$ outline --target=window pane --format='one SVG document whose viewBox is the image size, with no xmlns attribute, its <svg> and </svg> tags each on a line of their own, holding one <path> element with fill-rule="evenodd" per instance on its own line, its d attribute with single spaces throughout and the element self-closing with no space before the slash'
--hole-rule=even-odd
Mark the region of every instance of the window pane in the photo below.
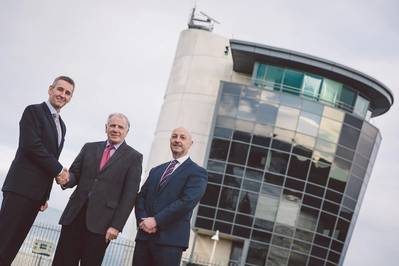
<svg viewBox="0 0 399 266">
<path fill-rule="evenodd" d="M 240 188 L 241 186 L 242 179 L 241 178 L 227 175 L 224 178 L 223 183 L 224 185 L 234 187 Z"/>
<path fill-rule="evenodd" d="M 267 266 L 274 266 L 286 265 L 288 260 L 289 255 L 289 251 L 287 250 L 275 247 L 271 246 L 273 247 L 270 247 L 270 251 L 269 253 Z M 260 265 L 262 264 L 257 264 Z"/>
<path fill-rule="evenodd" d="M 268 151 L 269 150 L 258 147 L 252 146 L 250 150 L 248 161 L 247 165 L 252 167 L 262 169 L 262 171 L 265 167 L 267 157 L 268 153 Z"/>
<path fill-rule="evenodd" d="M 273 172 L 279 173 L 281 174 L 285 174 L 287 167 L 288 160 L 289 156 L 288 154 L 272 150 L 270 153 L 271 155 L 268 156 L 267 165 L 267 170 Z"/>
<path fill-rule="evenodd" d="M 256 79 L 264 80 L 265 79 L 266 69 L 266 65 L 264 64 L 256 63 L 256 65 L 255 65 L 257 69 L 256 70 Z"/>
<path fill-rule="evenodd" d="M 240 196 L 240 200 L 238 208 L 238 211 L 243 213 L 254 214 L 258 199 L 258 194 L 244 191 L 243 190 Z"/>
<path fill-rule="evenodd" d="M 206 191 L 200 202 L 203 204 L 208 205 L 213 207 L 218 205 L 217 204 L 220 190 L 220 186 L 211 184 L 208 184 L 207 187 Z"/>
<path fill-rule="evenodd" d="M 336 231 L 334 235 L 337 236 L 336 238 L 341 241 L 343 242 L 347 239 L 346 238 L 348 231 L 349 227 L 349 223 L 341 219 L 338 219 L 338 221 Z"/>
<path fill-rule="evenodd" d="M 246 226 L 251 227 L 252 227 L 253 219 L 251 216 L 243 215 L 241 214 L 237 214 L 235 219 L 235 223 Z"/>
<path fill-rule="evenodd" d="M 225 161 L 226 160 L 229 146 L 229 141 L 218 139 L 213 139 L 209 157 L 211 159 L 216 159 Z"/>
<path fill-rule="evenodd" d="M 308 74 L 305 74 L 303 85 L 303 90 L 302 88 L 303 94 L 304 96 L 313 99 L 317 99 L 319 94 L 320 88 L 322 81 L 322 77 L 312 76 Z"/>
<path fill-rule="evenodd" d="M 228 164 L 226 169 L 226 173 L 229 174 L 241 177 L 244 175 L 244 167 L 234 165 L 230 164 Z"/>
<path fill-rule="evenodd" d="M 326 163 L 323 163 L 318 161 L 314 161 L 311 163 L 311 167 L 309 175 L 309 181 L 319 185 L 324 186 L 326 185 L 330 170 L 331 165 Z"/>
<path fill-rule="evenodd" d="M 341 135 L 339 139 L 339 144 L 340 144 L 351 149 L 355 149 L 359 138 L 360 132 L 360 131 L 354 128 L 348 126 L 344 124 L 341 131 Z"/>
<path fill-rule="evenodd" d="M 299 121 L 297 131 L 305 134 L 313 136 L 317 136 L 319 126 L 321 119 L 321 117 L 317 115 L 311 113 L 303 112 L 299 117 Z"/>
<path fill-rule="evenodd" d="M 309 168 L 310 162 L 310 160 L 305 157 L 292 154 L 291 157 L 288 170 L 288 175 L 294 177 L 304 180 L 306 180 Z"/>
<path fill-rule="evenodd" d="M 269 243 L 271 238 L 271 233 L 269 233 L 261 231 L 253 230 L 252 232 L 252 236 L 251 238 L 258 241 L 265 243 Z"/>
<path fill-rule="evenodd" d="M 351 89 L 347 87 L 344 86 L 341 91 L 339 99 L 339 107 L 351 112 L 353 109 L 356 97 L 356 93 Z"/>
<path fill-rule="evenodd" d="M 278 107 L 274 105 L 263 103 L 262 103 L 258 105 L 257 106 L 255 113 L 257 123 L 268 124 L 273 124 L 274 126 L 276 119 L 277 115 Z"/>
<path fill-rule="evenodd" d="M 210 230 L 212 230 L 213 220 L 206 219 L 199 217 L 197 217 L 195 224 L 196 227 L 202 228 Z"/>
<path fill-rule="evenodd" d="M 319 132 L 319 137 L 326 140 L 337 144 L 339 136 L 340 133 L 341 125 L 339 122 L 323 117 L 321 120 Z"/>
<path fill-rule="evenodd" d="M 229 157 L 229 161 L 231 162 L 240 164 L 245 165 L 247 156 L 248 149 L 249 145 L 235 142 L 232 142 Z"/>
<path fill-rule="evenodd" d="M 258 199 L 255 215 L 255 217 L 265 220 L 275 221 L 275 218 L 277 213 L 280 196 L 281 192 L 281 188 L 280 188 L 266 184 L 264 184 L 262 188 L 261 193 L 259 196 L 259 201 Z"/>
<path fill-rule="evenodd" d="M 300 211 L 296 225 L 300 228 L 306 229 L 311 231 L 315 231 L 317 223 L 317 221 L 319 213 L 317 210 L 304 206 L 302 206 L 300 210 Z"/>
<path fill-rule="evenodd" d="M 230 188 L 223 187 L 221 194 L 219 205 L 220 209 L 221 208 L 232 210 L 234 211 L 236 208 L 237 203 L 238 199 L 239 190 L 234 189 Z"/>
<path fill-rule="evenodd" d="M 251 138 L 251 134 L 247 132 L 243 132 L 241 131 L 235 130 L 233 134 L 233 138 L 234 140 L 238 140 L 240 141 L 249 143 Z"/>
<path fill-rule="evenodd" d="M 349 179 L 349 181 L 348 186 L 346 192 L 344 193 L 355 199 L 359 199 L 358 198 L 362 185 L 362 181 L 359 179 L 353 176 Z"/>
<path fill-rule="evenodd" d="M 297 126 L 299 114 L 299 110 L 297 109 L 292 108 L 283 106 L 280 106 L 278 113 L 276 124 L 276 126 L 286 129 L 293 130 L 295 130 Z"/>
<path fill-rule="evenodd" d="M 232 212 L 230 212 L 219 209 L 217 212 L 216 217 L 216 219 L 226 221 L 232 223 L 234 219 L 234 213 Z"/>
<path fill-rule="evenodd" d="M 288 262 L 288 266 L 306 266 L 307 264 L 306 265 L 307 260 L 307 256 L 295 252 L 291 252 L 290 257 Z"/>
<path fill-rule="evenodd" d="M 331 80 L 324 78 L 322 86 L 322 88 L 320 96 L 320 101 L 326 102 L 328 103 L 335 104 L 336 101 L 342 87 L 342 84 L 339 83 L 332 80 Z"/>
<path fill-rule="evenodd" d="M 269 137 L 258 135 L 253 135 L 252 142 L 252 144 L 258 145 L 266 147 L 269 147 L 271 140 L 271 138 Z"/>
<path fill-rule="evenodd" d="M 241 98 L 241 99 L 239 102 L 238 113 L 237 118 L 250 121 L 255 121 L 256 117 L 255 118 L 255 114 L 257 107 L 257 102 L 255 99 L 247 98 Z"/>
<path fill-rule="evenodd" d="M 292 191 L 286 190 L 284 190 L 283 195 L 281 198 L 278 210 L 277 215 L 276 221 L 281 224 L 283 224 L 294 227 L 295 226 L 297 217 L 300 210 L 300 203 L 301 197 L 299 193 L 296 193 Z"/>
<path fill-rule="evenodd" d="M 238 109 L 238 107 L 239 97 L 237 96 L 226 94 L 222 94 L 220 101 L 218 114 L 220 115 L 234 117 L 236 116 Z"/>
<path fill-rule="evenodd" d="M 213 208 L 211 208 L 200 205 L 198 209 L 198 216 L 202 216 L 206 217 L 213 218 L 215 214 L 215 209 Z"/>
<path fill-rule="evenodd" d="M 268 245 L 265 245 L 254 242 L 251 242 L 248 250 L 248 254 L 246 259 L 246 263 L 249 263 L 255 265 L 264 265 L 266 260 L 266 256 L 268 251 Z"/>
<path fill-rule="evenodd" d="M 225 169 L 225 164 L 224 162 L 220 162 L 209 160 L 207 165 L 207 169 L 211 171 L 219 172 L 224 173 Z"/>
<path fill-rule="evenodd" d="M 302 83 L 304 76 L 305 75 L 301 72 L 296 71 L 288 69 L 286 69 L 283 82 L 284 84 L 283 91 L 297 95 L 299 96 L 302 85 Z"/>
<path fill-rule="evenodd" d="M 321 213 L 317 230 L 317 232 L 326 236 L 330 236 L 331 237 L 334 230 L 335 223 L 336 221 L 336 217 L 333 215 L 328 214 L 323 212 L 321 212 Z"/>
<path fill-rule="evenodd" d="M 230 234 L 232 227 L 232 225 L 231 224 L 217 221 L 216 220 L 213 228 L 213 231 L 219 230 L 221 232 L 228 234 Z"/>
<path fill-rule="evenodd" d="M 260 171 L 249 169 L 247 167 L 246 172 L 244 176 L 245 179 L 252 179 L 260 181 L 262 181 L 263 171 Z"/>
<path fill-rule="evenodd" d="M 368 101 L 364 98 L 359 95 L 358 94 L 355 105 L 354 110 L 353 112 L 358 115 L 362 118 L 364 118 L 366 115 L 368 109 L 369 103 L 369 101 Z"/>
<path fill-rule="evenodd" d="M 219 174 L 208 171 L 208 182 L 219 184 L 221 184 L 223 177 L 221 174 Z"/>
<path fill-rule="evenodd" d="M 267 81 L 268 86 L 269 86 L 275 90 L 279 91 L 281 90 L 280 85 L 281 87 L 283 72 L 285 70 L 279 67 L 269 65 L 267 69 L 266 79 Z"/>
<path fill-rule="evenodd" d="M 217 137 L 223 138 L 230 139 L 232 134 L 232 130 L 231 129 L 216 127 L 214 131 L 214 136 Z"/>
<path fill-rule="evenodd" d="M 222 92 L 223 94 L 227 94 L 238 95 L 238 97 L 241 93 L 241 89 L 243 88 L 243 85 L 239 84 L 226 82 L 222 82 L 223 86 L 223 90 Z"/>
</svg>

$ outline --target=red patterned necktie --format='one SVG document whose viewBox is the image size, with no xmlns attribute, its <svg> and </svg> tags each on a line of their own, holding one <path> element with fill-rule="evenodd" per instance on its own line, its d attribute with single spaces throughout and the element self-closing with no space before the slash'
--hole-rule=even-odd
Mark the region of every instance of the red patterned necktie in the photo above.
<svg viewBox="0 0 399 266">
<path fill-rule="evenodd" d="M 175 167 L 178 162 L 177 160 L 174 160 L 170 162 L 170 163 L 161 177 L 159 183 L 159 187 L 161 187 L 166 183 L 167 179 L 167 177 L 171 175 L 172 174 Z"/>
<path fill-rule="evenodd" d="M 102 169 L 105 165 L 109 159 L 111 154 L 111 151 L 116 148 L 112 145 L 107 145 L 106 149 L 104 150 L 100 164 L 100 170 L 102 170 Z"/>
</svg>

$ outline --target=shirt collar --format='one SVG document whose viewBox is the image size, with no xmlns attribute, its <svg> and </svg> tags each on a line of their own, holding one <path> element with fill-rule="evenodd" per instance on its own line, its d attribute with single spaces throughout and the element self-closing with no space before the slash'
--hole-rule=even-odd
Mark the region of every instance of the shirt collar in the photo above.
<svg viewBox="0 0 399 266">
<path fill-rule="evenodd" d="M 115 147 L 115 151 L 116 150 L 121 146 L 123 142 L 116 144 L 111 144 Z M 106 148 L 109 144 L 110 146 L 110 143 L 107 139 L 106 144 Z"/>
<path fill-rule="evenodd" d="M 50 111 L 51 114 L 54 115 L 52 114 L 57 114 L 58 116 L 59 112 L 57 112 L 57 110 L 53 107 L 49 101 L 47 101 L 45 102 Z"/>
<path fill-rule="evenodd" d="M 186 155 L 177 159 L 174 159 L 178 161 L 179 165 L 185 162 L 189 157 L 189 156 L 187 153 Z"/>
</svg>

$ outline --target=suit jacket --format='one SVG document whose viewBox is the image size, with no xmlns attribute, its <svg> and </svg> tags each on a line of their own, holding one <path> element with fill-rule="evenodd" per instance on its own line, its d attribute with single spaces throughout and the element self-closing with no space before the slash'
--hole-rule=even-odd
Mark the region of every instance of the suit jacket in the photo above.
<svg viewBox="0 0 399 266">
<path fill-rule="evenodd" d="M 189 158 L 181 165 L 169 176 L 166 184 L 159 188 L 159 181 L 161 176 L 168 166 L 169 162 L 163 164 L 151 169 L 149 175 L 138 196 L 135 208 L 137 223 L 140 223 L 142 217 L 154 217 L 157 223 L 157 233 L 153 234 L 148 234 L 142 230 L 138 230 L 135 240 L 151 240 L 158 244 L 179 247 L 186 249 L 188 246 L 190 231 L 190 222 L 193 210 L 202 197 L 205 192 L 207 184 L 207 174 L 206 170 L 199 166 Z"/>
<path fill-rule="evenodd" d="M 38 104 L 27 106 L 23 113 L 22 117 L 19 124 L 20 128 L 19 143 L 15 158 L 12 163 L 1 190 L 5 192 L 13 192 L 34 200 L 40 200 L 44 203 L 49 197 L 54 177 L 55 177 L 61 172 L 63 167 L 58 161 L 59 156 L 63 147 L 66 128 L 64 123 L 60 117 L 60 121 L 62 132 L 62 139 L 59 147 L 58 144 L 58 136 L 55 123 L 50 111 L 44 101 L 42 104 Z"/>
<path fill-rule="evenodd" d="M 67 225 L 73 221 L 83 206 L 87 203 L 86 218 L 86 225 L 89 231 L 103 235 L 110 226 L 122 231 L 127 219 L 133 208 L 140 183 L 142 167 L 142 155 L 124 142 L 119 147 L 111 157 L 102 170 L 99 170 L 100 162 L 107 142 L 96 142 L 94 143 L 86 143 L 72 164 L 69 170 L 71 175 L 66 187 L 77 187 L 71 196 L 67 205 L 60 219 L 60 224 Z"/>
</svg>

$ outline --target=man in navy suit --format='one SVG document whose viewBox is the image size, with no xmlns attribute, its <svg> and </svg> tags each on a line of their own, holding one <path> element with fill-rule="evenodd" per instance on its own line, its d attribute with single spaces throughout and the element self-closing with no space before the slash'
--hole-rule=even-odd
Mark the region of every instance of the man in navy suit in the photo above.
<svg viewBox="0 0 399 266">
<path fill-rule="evenodd" d="M 59 76 L 49 87 L 48 92 L 49 98 L 47 102 L 26 106 L 19 124 L 20 130 L 19 143 L 15 158 L 12 163 L 2 187 L 3 197 L 0 213 L 0 266 L 11 264 L 30 229 L 39 211 L 45 210 L 54 179 L 59 183 L 65 183 L 69 176 L 68 172 L 63 170 L 63 167 L 58 160 L 63 147 L 66 130 L 65 124 L 59 116 L 60 110 L 71 100 L 75 85 L 71 78 L 64 76 Z"/>
<path fill-rule="evenodd" d="M 207 174 L 206 170 L 195 163 L 189 158 L 188 152 L 193 142 L 190 133 L 185 129 L 180 127 L 173 130 L 170 139 L 170 148 L 172 153 L 173 159 L 152 169 L 137 198 L 135 209 L 136 218 L 139 229 L 136 238 L 136 243 L 133 260 L 133 266 L 179 266 L 183 250 L 187 250 L 190 234 L 190 221 L 193 210 L 202 197 L 206 189 L 207 183 Z"/>
</svg>

